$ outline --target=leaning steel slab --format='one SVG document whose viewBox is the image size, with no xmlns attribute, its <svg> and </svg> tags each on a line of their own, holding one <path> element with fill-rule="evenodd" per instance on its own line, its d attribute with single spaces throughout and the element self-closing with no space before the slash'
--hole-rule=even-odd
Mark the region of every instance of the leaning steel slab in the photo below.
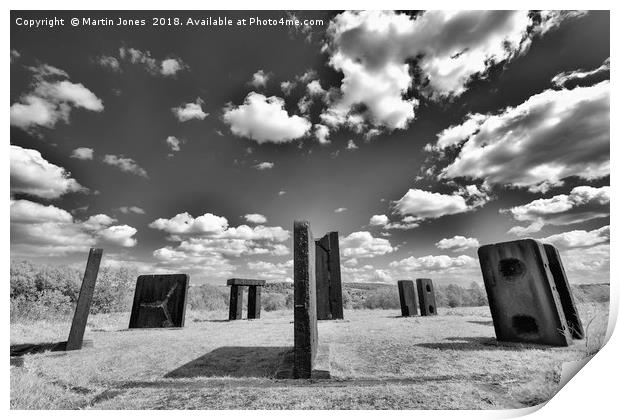
<svg viewBox="0 0 620 420">
<path fill-rule="evenodd" d="M 82 348 L 83 344 L 83 339 L 95 287 L 103 250 L 99 248 L 91 248 L 89 254 L 85 271 L 69 335 L 68 339 L 65 346 L 65 350 L 78 350 Z"/>
<path fill-rule="evenodd" d="M 568 346 L 572 341 L 546 253 L 542 243 L 532 239 L 521 240 L 485 245 L 477 250 L 497 339 L 501 341 L 534 343 L 558 346 Z"/>
</svg>

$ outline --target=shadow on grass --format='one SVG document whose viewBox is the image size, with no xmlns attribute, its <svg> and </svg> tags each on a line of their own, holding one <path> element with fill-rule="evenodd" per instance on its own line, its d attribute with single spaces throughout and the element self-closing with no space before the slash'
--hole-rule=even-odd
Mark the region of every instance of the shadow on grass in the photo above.
<svg viewBox="0 0 620 420">
<path fill-rule="evenodd" d="M 445 339 L 451 342 L 425 343 L 421 343 L 414 345 L 421 347 L 438 350 L 449 350 L 472 351 L 480 350 L 481 351 L 489 350 L 508 351 L 525 351 L 535 349 L 552 349 L 556 347 L 546 345 L 529 343 L 505 342 L 498 342 L 495 338 L 487 337 L 448 337 Z"/>
<path fill-rule="evenodd" d="M 290 351 L 291 347 L 220 347 L 166 374 L 164 378 L 225 377 L 242 377 L 273 378 L 281 367 L 282 362 Z"/>
<path fill-rule="evenodd" d="M 10 357 L 17 357 L 29 354 L 43 353 L 48 351 L 57 352 L 62 352 L 66 351 L 67 341 L 62 342 L 34 343 L 15 344 L 10 346 Z M 88 348 L 93 347 L 93 340 L 83 340 L 82 348 Z"/>
</svg>

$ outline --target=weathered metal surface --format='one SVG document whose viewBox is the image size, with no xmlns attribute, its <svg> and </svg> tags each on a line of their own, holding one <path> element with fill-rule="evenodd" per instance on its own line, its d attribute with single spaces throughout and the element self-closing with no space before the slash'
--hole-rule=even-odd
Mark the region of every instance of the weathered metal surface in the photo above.
<svg viewBox="0 0 620 420">
<path fill-rule="evenodd" d="M 130 328 L 149 328 L 184 327 L 184 321 L 187 291 L 190 277 L 186 274 L 172 274 L 170 275 L 140 275 L 137 280 L 129 327 Z"/>
<path fill-rule="evenodd" d="M 572 341 L 546 253 L 542 244 L 532 239 L 514 241 L 487 245 L 478 248 L 478 254 L 495 329 L 498 341 L 525 342 L 561 346 L 568 346 Z"/>
</svg>

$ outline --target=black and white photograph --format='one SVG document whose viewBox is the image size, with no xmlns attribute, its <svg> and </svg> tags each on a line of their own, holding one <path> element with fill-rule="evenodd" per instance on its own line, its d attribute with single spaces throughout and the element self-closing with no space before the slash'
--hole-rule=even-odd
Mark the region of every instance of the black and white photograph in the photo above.
<svg viewBox="0 0 620 420">
<path fill-rule="evenodd" d="M 572 377 L 567 366 L 585 365 L 608 341 L 617 314 L 610 310 L 610 21 L 611 10 L 466 10 L 452 10 L 19 10 L 10 10 L 9 132 L 10 184 L 10 296 L 10 410 L 495 410 L 500 413 L 546 405 Z"/>
</svg>

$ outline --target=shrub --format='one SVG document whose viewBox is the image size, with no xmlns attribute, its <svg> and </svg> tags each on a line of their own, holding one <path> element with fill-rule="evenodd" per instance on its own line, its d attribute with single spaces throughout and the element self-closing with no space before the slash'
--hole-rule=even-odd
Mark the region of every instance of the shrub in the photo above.
<svg viewBox="0 0 620 420">
<path fill-rule="evenodd" d="M 189 309 L 194 310 L 219 311 L 228 309 L 228 302 L 229 296 L 228 288 L 205 284 L 203 285 L 190 286 L 188 290 L 188 303 Z"/>
<path fill-rule="evenodd" d="M 274 311 L 288 308 L 287 307 L 287 295 L 280 293 L 263 293 L 261 298 L 262 304 L 262 308 L 266 311 Z"/>
<path fill-rule="evenodd" d="M 397 288 L 381 288 L 373 292 L 370 292 L 364 302 L 364 307 L 370 309 L 395 309 L 400 308 L 400 304 L 398 292 Z"/>
</svg>

